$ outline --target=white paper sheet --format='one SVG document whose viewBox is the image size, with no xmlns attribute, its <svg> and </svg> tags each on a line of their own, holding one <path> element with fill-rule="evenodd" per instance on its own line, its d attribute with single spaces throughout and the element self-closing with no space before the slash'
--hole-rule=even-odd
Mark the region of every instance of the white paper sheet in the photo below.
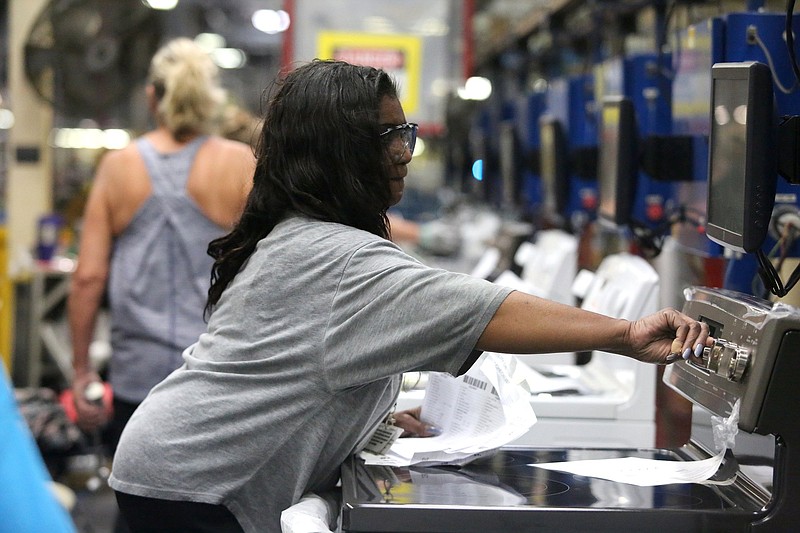
<svg viewBox="0 0 800 533">
<path fill-rule="evenodd" d="M 652 486 L 679 483 L 708 483 L 727 484 L 734 480 L 708 481 L 719 469 L 727 449 L 733 447 L 738 427 L 740 400 L 736 401 L 728 418 L 712 417 L 715 445 L 719 452 L 710 458 L 696 461 L 669 461 L 631 457 L 595 460 L 585 460 L 534 464 L 530 466 L 619 482 L 642 486 Z"/>
<path fill-rule="evenodd" d="M 524 379 L 516 367 L 516 359 L 499 354 L 485 353 L 465 376 L 457 378 L 441 373 L 431 373 L 422 408 L 422 420 L 443 430 L 439 436 L 426 438 L 400 438 L 385 455 L 361 454 L 366 463 L 389 466 L 463 464 L 492 453 L 497 449 L 524 434 L 537 420 L 530 403 L 528 391 L 518 383 Z M 727 483 L 733 480 L 717 482 L 708 480 L 718 471 L 727 449 L 732 448 L 738 427 L 739 402 L 737 401 L 727 419 L 715 416 L 714 435 L 717 454 L 707 459 L 695 461 L 667 461 L 633 457 L 534 464 L 529 466 L 642 486 L 651 486 L 678 483 Z"/>
<path fill-rule="evenodd" d="M 527 390 L 512 382 L 514 359 L 497 354 L 484 354 L 467 374 L 458 378 L 442 373 L 431 373 L 422 406 L 421 420 L 443 430 L 439 436 L 424 438 L 402 438 L 397 440 L 385 455 L 376 455 L 362 452 L 361 456 L 367 463 L 391 466 L 406 466 L 412 464 L 461 464 L 487 454 L 523 435 L 536 421 Z"/>
<path fill-rule="evenodd" d="M 708 459 L 696 461 L 674 461 L 656 460 L 633 457 L 593 460 L 587 460 L 534 464 L 528 465 L 549 470 L 562 471 L 584 476 L 604 479 L 641 486 L 652 486 L 677 483 L 697 483 L 706 481 L 716 473 L 723 459 L 725 450 Z"/>
</svg>

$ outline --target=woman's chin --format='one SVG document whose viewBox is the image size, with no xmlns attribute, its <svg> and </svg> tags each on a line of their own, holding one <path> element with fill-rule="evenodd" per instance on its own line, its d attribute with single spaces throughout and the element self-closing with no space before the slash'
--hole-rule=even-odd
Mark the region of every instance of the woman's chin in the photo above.
<svg viewBox="0 0 800 533">
<path fill-rule="evenodd" d="M 390 184 L 391 200 L 391 205 L 395 205 L 400 202 L 402 198 L 404 190 L 404 182 L 402 178 L 398 180 L 392 180 Z"/>
</svg>

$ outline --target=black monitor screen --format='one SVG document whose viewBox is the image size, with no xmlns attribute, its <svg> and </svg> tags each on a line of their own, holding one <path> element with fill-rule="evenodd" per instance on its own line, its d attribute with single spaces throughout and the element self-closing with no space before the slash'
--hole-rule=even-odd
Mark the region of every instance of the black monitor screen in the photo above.
<svg viewBox="0 0 800 533">
<path fill-rule="evenodd" d="M 748 92 L 747 83 L 739 83 L 733 80 L 718 80 L 714 85 L 714 94 L 713 141 L 711 145 L 711 160 L 714 164 L 709 185 L 709 216 L 715 224 L 740 237 L 744 231 L 744 223 L 741 203 L 732 202 L 734 191 L 744 190 L 745 176 L 746 133 L 747 96 Z"/>
<path fill-rule="evenodd" d="M 602 104 L 602 118 L 599 145 L 599 162 L 598 166 L 599 204 L 598 214 L 600 218 L 615 225 L 626 225 L 630 220 L 638 173 L 638 134 L 632 101 L 625 97 L 604 97 Z"/>
<path fill-rule="evenodd" d="M 502 186 L 502 196 L 503 205 L 508 206 L 517 205 L 519 199 L 519 195 L 521 184 L 522 165 L 520 151 L 521 153 L 520 145 L 514 125 L 511 121 L 500 122 L 498 136 L 498 162 L 500 175 Z"/>
<path fill-rule="evenodd" d="M 543 205 L 545 213 L 552 215 L 565 215 L 569 194 L 569 173 L 567 155 L 567 142 L 565 133 L 561 122 L 553 116 L 545 115 L 540 118 L 540 150 L 539 157 L 540 169 L 543 191 Z"/>
<path fill-rule="evenodd" d="M 730 249 L 741 252 L 754 252 L 763 244 L 772 212 L 777 176 L 773 137 L 774 133 L 772 83 L 769 68 L 762 64 L 753 62 L 715 64 L 712 70 L 712 88 L 708 202 L 707 207 L 707 234 L 713 240 Z"/>
</svg>

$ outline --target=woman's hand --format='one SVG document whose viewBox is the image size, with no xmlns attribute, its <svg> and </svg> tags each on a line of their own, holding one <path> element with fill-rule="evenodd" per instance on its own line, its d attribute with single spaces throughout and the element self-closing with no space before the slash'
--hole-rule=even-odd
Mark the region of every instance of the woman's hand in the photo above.
<svg viewBox="0 0 800 533">
<path fill-rule="evenodd" d="M 400 437 L 426 437 L 435 436 L 441 433 L 439 429 L 420 420 L 421 410 L 421 406 L 413 409 L 403 411 L 395 412 L 393 416 L 395 420 L 394 424 L 404 430 Z"/>
<path fill-rule="evenodd" d="M 713 345 L 713 339 L 709 335 L 709 329 L 707 324 L 695 320 L 686 315 L 671 308 L 667 308 L 638 320 L 630 322 L 625 340 L 627 348 L 619 352 L 643 362 L 662 364 L 668 364 L 680 359 L 699 358 L 704 347 Z"/>
<path fill-rule="evenodd" d="M 76 374 L 72 385 L 73 399 L 76 411 L 77 419 L 76 423 L 84 431 L 89 432 L 102 426 L 107 423 L 108 419 L 107 409 L 102 402 L 91 402 L 86 399 L 86 389 L 89 384 L 95 382 L 101 382 L 100 377 L 94 372 L 89 372 L 78 375 Z"/>
</svg>

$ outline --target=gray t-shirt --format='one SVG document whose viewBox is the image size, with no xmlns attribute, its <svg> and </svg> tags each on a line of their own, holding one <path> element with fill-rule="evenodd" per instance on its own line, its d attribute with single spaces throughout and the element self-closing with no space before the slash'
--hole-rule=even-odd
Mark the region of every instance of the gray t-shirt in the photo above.
<svg viewBox="0 0 800 533">
<path fill-rule="evenodd" d="M 326 492 L 338 481 L 339 466 L 393 406 L 399 387 L 399 373 L 415 369 L 456 373 L 469 358 L 479 336 L 510 290 L 470 276 L 429 268 L 410 257 L 389 241 L 347 226 L 295 217 L 283 221 L 261 242 L 240 273 L 226 289 L 198 342 L 184 351 L 184 365 L 153 389 L 125 428 L 114 462 L 110 485 L 116 490 L 141 496 L 227 505 L 247 532 L 280 532 L 280 513 L 307 492 Z"/>
</svg>

